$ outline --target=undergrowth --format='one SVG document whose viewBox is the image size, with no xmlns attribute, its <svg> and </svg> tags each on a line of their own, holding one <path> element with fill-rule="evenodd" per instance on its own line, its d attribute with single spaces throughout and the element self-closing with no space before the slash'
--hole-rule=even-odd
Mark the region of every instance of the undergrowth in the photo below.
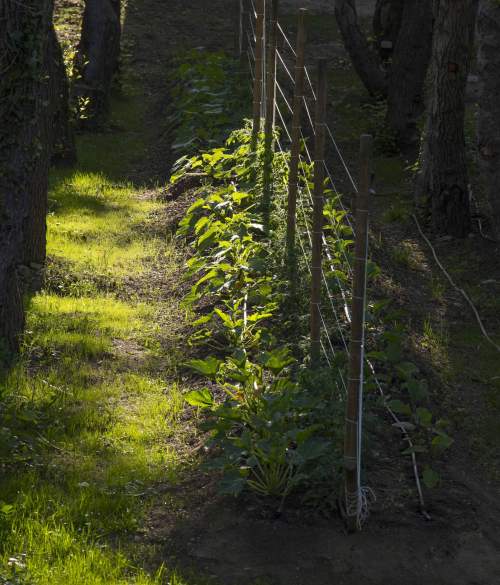
<svg viewBox="0 0 500 585">
<path fill-rule="evenodd" d="M 250 125 L 231 134 L 225 146 L 194 157 L 181 159 L 172 178 L 174 184 L 189 174 L 197 172 L 204 177 L 199 196 L 180 223 L 179 235 L 189 239 L 194 254 L 188 263 L 189 275 L 196 280 L 184 301 L 192 308 L 199 307 L 201 314 L 194 324 L 196 330 L 189 342 L 212 352 L 211 357 L 189 361 L 188 366 L 213 380 L 213 387 L 191 392 L 187 397 L 188 402 L 207 411 L 204 428 L 211 432 L 208 445 L 214 456 L 209 459 L 209 467 L 223 470 L 222 491 L 236 495 L 247 487 L 259 494 L 277 499 L 280 509 L 288 495 L 294 490 L 306 500 L 323 490 L 329 496 L 323 503 L 325 510 L 334 505 L 335 497 L 330 486 L 339 482 L 343 395 L 338 389 L 344 361 L 340 351 L 338 368 L 331 368 L 325 363 L 314 371 L 308 367 L 306 358 L 307 301 L 297 301 L 291 313 L 289 305 L 283 222 L 288 154 L 274 155 L 273 166 L 275 208 L 269 237 L 264 235 L 260 211 L 260 163 L 263 153 L 260 141 L 256 157 L 250 150 Z M 302 260 L 298 267 L 297 281 L 301 290 L 307 291 L 306 265 Z M 334 212 L 334 199 L 331 193 L 327 213 L 340 225 L 342 217 Z M 304 181 L 310 181 L 311 168 L 304 164 Z M 341 253 L 339 248 L 337 271 L 342 272 Z M 305 225 L 301 219 L 298 227 L 305 232 Z"/>
<path fill-rule="evenodd" d="M 179 226 L 179 235 L 189 239 L 193 254 L 188 263 L 189 276 L 196 280 L 184 302 L 199 312 L 190 342 L 213 354 L 208 358 L 189 361 L 188 366 L 211 379 L 214 386 L 192 392 L 186 397 L 189 403 L 208 412 L 203 428 L 209 432 L 208 448 L 213 454 L 207 465 L 223 471 L 222 491 L 236 495 L 247 489 L 278 500 L 279 510 L 292 492 L 328 511 L 339 496 L 347 358 L 340 338 L 348 336 L 349 323 L 342 315 L 350 280 L 352 234 L 337 197 L 326 189 L 325 224 L 327 255 L 323 268 L 334 315 L 324 306 L 328 321 L 328 343 L 335 343 L 334 357 L 309 367 L 307 338 L 309 282 L 306 257 L 297 262 L 295 287 L 290 287 L 287 279 L 291 271 L 284 257 L 288 153 L 278 153 L 273 156 L 273 212 L 269 236 L 263 230 L 261 195 L 262 140 L 255 154 L 250 151 L 250 125 L 231 134 L 224 146 L 178 162 L 172 178 L 173 185 L 197 174 L 202 183 L 197 200 L 192 204 Z M 412 435 L 413 446 L 403 445 L 403 455 L 424 454 L 427 462 L 448 448 L 452 441 L 446 432 L 447 423 L 430 411 L 427 386 L 416 365 L 405 360 L 403 332 L 384 302 L 369 304 L 367 336 L 375 350 L 367 354 L 379 367 L 378 377 L 387 391 L 380 397 L 375 379 L 367 372 L 366 388 L 368 408 L 382 416 L 387 406 L 401 418 L 396 427 Z M 439 474 L 426 463 L 422 479 L 429 488 L 439 483 Z M 299 216 L 299 237 L 306 238 L 311 208 L 306 202 L 303 216 Z M 303 165 L 303 190 L 309 187 L 312 168 Z M 369 277 L 377 275 L 377 267 L 369 262 Z M 370 441 L 370 425 L 365 426 L 365 441 Z"/>
</svg>

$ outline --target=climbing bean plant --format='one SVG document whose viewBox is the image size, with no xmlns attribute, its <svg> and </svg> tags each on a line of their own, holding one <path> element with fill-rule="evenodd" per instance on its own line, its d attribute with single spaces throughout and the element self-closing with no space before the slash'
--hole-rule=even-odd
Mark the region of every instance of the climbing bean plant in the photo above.
<svg viewBox="0 0 500 585">
<path fill-rule="evenodd" d="M 269 233 L 265 233 L 261 222 L 263 138 L 260 134 L 256 152 L 250 149 L 251 123 L 231 133 L 223 145 L 204 151 L 210 144 L 205 138 L 227 125 L 228 96 L 213 89 L 221 85 L 227 63 L 221 55 L 202 58 L 198 52 L 180 68 L 179 99 L 201 115 L 200 122 L 179 113 L 178 137 L 191 136 L 188 141 L 179 140 L 175 148 L 198 154 L 182 156 L 173 167 L 171 183 L 179 192 L 195 178 L 199 184 L 194 201 L 179 224 L 178 236 L 188 240 L 192 253 L 187 265 L 192 286 L 184 301 L 196 317 L 189 343 L 209 357 L 191 360 L 187 366 L 210 381 L 207 387 L 187 394 L 187 403 L 206 412 L 203 425 L 208 434 L 209 466 L 222 470 L 222 489 L 234 495 L 246 489 L 278 499 L 280 508 L 291 493 L 323 506 L 336 500 L 332 486 L 340 484 L 344 402 L 347 357 L 344 341 L 349 338 L 348 306 L 350 299 L 353 232 L 337 194 L 325 188 L 325 240 L 324 285 L 332 302 L 324 307 L 329 338 L 336 354 L 312 372 L 308 367 L 308 323 L 309 273 L 307 253 L 297 255 L 297 288 L 291 303 L 285 250 L 286 208 L 289 153 L 280 149 L 272 158 L 273 204 Z M 399 426 L 412 436 L 412 444 L 402 446 L 403 457 L 417 453 L 424 457 L 423 483 L 432 488 L 440 482 L 432 461 L 451 445 L 446 421 L 433 414 L 427 384 L 416 364 L 408 361 L 401 329 L 388 309 L 388 301 L 369 303 L 367 337 L 372 352 L 368 354 L 386 391 L 384 396 L 378 395 L 376 380 L 366 368 L 367 410 L 378 413 L 366 419 L 365 443 L 375 425 L 385 424 L 387 407 L 399 415 Z M 308 249 L 311 212 L 310 200 L 304 195 L 297 215 L 297 234 L 301 250 Z M 305 195 L 312 189 L 312 166 L 302 162 L 300 170 L 301 189 Z M 380 269 L 372 262 L 368 263 L 369 282 L 375 282 Z M 207 120 L 203 113 L 208 106 L 213 117 Z"/>
<path fill-rule="evenodd" d="M 188 262 L 189 276 L 194 282 L 185 300 L 190 308 L 197 306 L 201 315 L 194 323 L 195 330 L 189 342 L 214 352 L 210 357 L 189 361 L 188 366 L 211 380 L 212 386 L 187 394 L 189 404 L 206 410 L 205 428 L 210 432 L 209 446 L 217 456 L 210 458 L 210 466 L 223 470 L 222 489 L 235 495 L 245 489 L 276 498 L 281 506 L 290 493 L 300 487 L 303 496 L 323 482 L 331 482 L 339 465 L 341 425 L 330 423 L 339 419 L 341 400 L 330 400 L 337 387 L 333 371 L 320 382 L 306 369 L 299 367 L 302 356 L 293 355 L 282 328 L 286 305 L 286 272 L 283 265 L 284 235 L 279 228 L 285 190 L 286 156 L 276 156 L 274 160 L 275 194 L 276 207 L 271 236 L 264 237 L 259 206 L 261 189 L 259 173 L 262 143 L 255 155 L 250 152 L 250 125 L 231 134 L 225 145 L 194 157 L 183 157 L 175 167 L 171 182 L 176 183 L 195 173 L 204 179 L 197 198 L 188 210 L 179 227 L 179 236 L 188 238 L 194 255 Z"/>
</svg>

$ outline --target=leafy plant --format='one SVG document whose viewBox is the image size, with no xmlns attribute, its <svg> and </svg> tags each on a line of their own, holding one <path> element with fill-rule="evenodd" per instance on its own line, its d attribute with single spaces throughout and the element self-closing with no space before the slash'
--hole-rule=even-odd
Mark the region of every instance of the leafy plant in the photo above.
<svg viewBox="0 0 500 585">
<path fill-rule="evenodd" d="M 241 119 L 241 103 L 247 103 L 247 86 L 241 78 L 241 74 L 235 61 L 222 54 L 195 49 L 190 51 L 181 53 L 178 57 L 176 66 L 172 68 L 170 75 L 172 101 L 176 104 L 176 110 L 168 120 L 174 128 L 173 150 L 179 152 L 194 152 L 201 147 L 213 146 L 221 143 L 228 128 L 237 126 Z"/>
<path fill-rule="evenodd" d="M 219 403 L 207 388 L 188 393 L 185 399 L 192 405 L 209 410 L 205 427 L 210 433 L 209 445 L 218 456 L 210 461 L 210 468 L 222 469 L 225 473 L 222 489 L 226 493 L 237 495 L 246 487 L 261 495 L 280 498 L 280 507 L 292 490 L 308 479 L 307 469 L 327 453 L 331 445 L 330 439 L 317 435 L 318 425 L 312 423 L 311 415 L 316 398 L 290 379 L 289 368 L 295 361 L 284 348 L 260 354 L 260 363 L 251 362 L 243 352 L 218 363 L 218 367 L 214 369 L 215 357 L 207 358 L 202 365 L 200 361 L 190 362 L 190 366 L 198 371 L 211 372 L 210 376 L 223 390 L 227 397 Z"/>
<path fill-rule="evenodd" d="M 217 354 L 202 360 L 191 360 L 188 367 L 213 380 L 224 396 L 207 388 L 189 393 L 186 397 L 188 403 L 206 412 L 205 427 L 210 437 L 208 443 L 214 455 L 209 464 L 224 472 L 221 487 L 227 493 L 238 494 L 245 488 L 261 495 L 280 499 L 280 508 L 287 496 L 300 485 L 303 489 L 326 479 L 331 487 L 332 475 L 338 466 L 338 449 L 331 444 L 339 438 L 336 432 L 339 427 L 324 417 L 332 411 L 326 405 L 324 389 L 331 395 L 331 384 L 314 385 L 312 377 L 298 371 L 297 359 L 291 357 L 289 344 L 283 341 L 283 322 L 294 315 L 287 314 L 285 281 L 283 212 L 285 208 L 288 162 L 286 153 L 273 158 L 274 202 L 270 233 L 265 236 L 260 220 L 262 139 L 258 142 L 257 153 L 250 152 L 251 126 L 247 123 L 245 127 L 232 133 L 224 146 L 193 157 L 183 157 L 176 163 L 171 181 L 175 184 L 189 173 L 198 173 L 205 178 L 198 195 L 179 225 L 178 236 L 188 238 L 193 253 L 188 263 L 188 277 L 195 280 L 184 302 L 202 314 L 194 321 L 195 330 L 190 342 L 215 350 Z M 333 198 L 327 203 L 325 215 L 331 230 L 331 257 L 341 274 L 350 245 L 350 231 L 344 224 L 344 213 L 336 210 Z M 298 224 L 300 231 L 308 228 L 309 215 L 305 214 Z M 304 181 L 310 183 L 311 166 L 303 164 Z M 307 266 L 300 265 L 299 274 L 307 274 Z M 300 283 L 307 288 L 307 278 L 302 278 Z"/>
</svg>

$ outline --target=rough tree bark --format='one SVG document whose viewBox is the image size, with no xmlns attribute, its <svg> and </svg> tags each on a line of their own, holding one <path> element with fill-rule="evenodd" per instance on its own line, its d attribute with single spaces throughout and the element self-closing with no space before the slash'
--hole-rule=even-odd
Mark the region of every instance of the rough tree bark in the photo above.
<svg viewBox="0 0 500 585">
<path fill-rule="evenodd" d="M 406 153 L 414 153 L 418 147 L 419 133 L 417 127 L 417 123 L 425 108 L 424 101 L 424 84 L 431 55 L 433 21 L 432 0 L 405 0 L 400 17 L 400 31 L 395 44 L 392 64 L 389 76 L 388 93 L 387 124 L 395 134 L 397 144 L 400 150 Z"/>
<path fill-rule="evenodd" d="M 38 0 L 28 3 L 15 0 L 3 0 L 0 4 L 0 59 L 2 74 L 0 78 L 0 322 L 0 357 L 4 357 L 16 350 L 24 321 L 22 298 L 23 289 L 21 269 L 33 257 L 45 258 L 45 241 L 26 233 L 32 224 L 32 211 L 40 200 L 46 200 L 48 163 L 51 141 L 49 137 L 47 119 L 50 76 L 48 75 L 49 33 L 52 20 L 52 0 Z M 41 248 L 34 254 L 30 254 L 36 241 Z M 42 223 L 36 224 L 44 230 L 45 216 Z"/>
<path fill-rule="evenodd" d="M 373 20 L 373 29 L 374 35 L 377 41 L 378 49 L 381 59 L 386 60 L 391 57 L 400 31 L 403 8 L 405 0 L 377 0 Z"/>
<path fill-rule="evenodd" d="M 97 127 L 106 120 L 109 110 L 109 99 L 114 76 L 118 69 L 120 46 L 121 27 L 119 13 L 121 3 L 117 0 L 86 0 L 82 24 L 81 37 L 75 61 L 75 65 L 78 80 L 75 84 L 75 100 L 80 106 L 84 103 L 85 115 L 82 119 L 83 125 L 90 128 Z"/>
<path fill-rule="evenodd" d="M 435 233 L 462 238 L 468 234 L 471 226 L 468 177 L 466 159 L 464 131 L 465 101 L 465 90 L 471 59 L 477 8 L 477 0 L 435 0 L 434 10 L 435 22 L 430 80 L 432 85 L 432 94 L 428 108 L 427 123 L 422 147 L 420 176 L 417 182 L 417 202 L 431 217 L 432 228 Z"/>
<path fill-rule="evenodd" d="M 485 190 L 491 207 L 493 224 L 493 231 L 496 238 L 500 240 L 500 2 L 496 0 L 481 0 L 478 15 L 478 69 L 481 82 L 481 93 L 479 99 L 478 134 L 478 147 L 480 168 Z"/>
<path fill-rule="evenodd" d="M 385 97 L 387 92 L 387 83 L 386 74 L 383 68 L 381 60 L 378 54 L 374 51 L 360 27 L 357 13 L 355 0 L 335 0 L 335 13 L 337 22 L 344 41 L 345 46 L 351 58 L 354 68 L 370 94 L 374 96 L 381 96 Z"/>
</svg>

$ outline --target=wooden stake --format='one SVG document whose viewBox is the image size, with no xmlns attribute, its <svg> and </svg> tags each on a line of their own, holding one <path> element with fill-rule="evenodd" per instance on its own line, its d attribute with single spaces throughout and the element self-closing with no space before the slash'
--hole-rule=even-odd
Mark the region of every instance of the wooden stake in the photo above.
<svg viewBox="0 0 500 585">
<path fill-rule="evenodd" d="M 287 258 L 290 286 L 290 296 L 294 298 L 296 289 L 296 275 L 297 269 L 296 246 L 296 215 L 298 184 L 298 176 L 301 130 L 301 120 L 305 72 L 304 71 L 306 32 L 305 23 L 306 9 L 301 8 L 299 12 L 296 51 L 295 76 L 295 85 L 293 101 L 293 115 L 291 133 L 291 153 L 289 169 L 287 216 L 287 233 L 286 238 Z"/>
<path fill-rule="evenodd" d="M 324 163 L 327 90 L 327 59 L 320 59 L 318 63 L 318 80 L 315 119 L 314 183 L 313 204 L 312 251 L 311 274 L 312 272 L 311 293 L 310 317 L 311 361 L 313 365 L 319 362 L 321 346 L 321 317 L 320 312 L 322 269 L 322 256 L 323 248 L 322 244 L 324 219 L 323 215 L 324 201 L 324 186 L 325 170 Z"/>
<path fill-rule="evenodd" d="M 253 93 L 253 123 L 251 143 L 251 150 L 255 151 L 257 147 L 258 137 L 260 131 L 261 121 L 261 114 L 263 87 L 263 46 L 265 19 L 265 0 L 256 0 L 257 19 L 256 24 L 255 70 L 255 75 Z"/>
<path fill-rule="evenodd" d="M 268 233 L 270 225 L 270 215 L 273 185 L 272 176 L 273 148 L 273 136 L 275 120 L 276 76 L 277 27 L 279 0 L 272 0 L 272 4 L 270 22 L 270 28 L 268 36 L 267 57 L 267 99 L 265 123 L 264 165 L 263 178 L 263 197 L 262 201 L 263 223 L 265 233 Z"/>
<path fill-rule="evenodd" d="M 358 426 L 360 422 L 359 412 L 363 388 L 364 334 L 368 229 L 368 218 L 369 194 L 371 175 L 371 162 L 373 146 L 373 138 L 368 135 L 362 135 L 360 142 L 360 182 L 356 205 L 356 228 L 354 274 L 352 308 L 351 335 L 349 353 L 349 372 L 346 411 L 344 452 L 346 515 L 347 529 L 352 532 L 358 530 L 359 491 L 358 463 L 359 457 Z"/>
</svg>

